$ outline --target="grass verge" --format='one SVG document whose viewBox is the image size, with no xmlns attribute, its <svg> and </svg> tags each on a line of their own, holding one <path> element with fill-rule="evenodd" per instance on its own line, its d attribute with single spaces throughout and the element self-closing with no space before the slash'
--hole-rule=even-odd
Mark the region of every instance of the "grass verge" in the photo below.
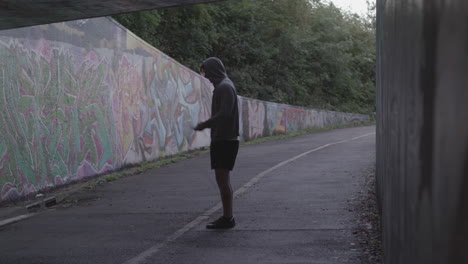
<svg viewBox="0 0 468 264">
<path fill-rule="evenodd" d="M 189 152 L 162 158 L 156 161 L 145 162 L 135 165 L 129 169 L 125 169 L 106 175 L 100 177 L 92 183 L 86 186 L 82 189 L 89 190 L 94 188 L 98 185 L 113 181 L 133 175 L 139 174 L 152 169 L 161 167 L 169 164 L 178 162 L 208 153 L 210 151 L 204 148 L 202 149 L 194 150 Z M 264 143 L 270 141 L 286 139 L 300 136 L 314 133 L 333 130 L 335 129 L 375 125 L 374 121 L 366 123 L 362 123 L 343 125 L 334 126 L 322 128 L 313 128 L 291 133 L 259 138 L 241 143 L 241 146 L 246 146 Z"/>
<path fill-rule="evenodd" d="M 85 189 L 91 189 L 95 187 L 100 184 L 117 180 L 124 177 L 145 172 L 145 171 L 181 161 L 198 156 L 204 154 L 209 151 L 205 149 L 200 149 L 198 150 L 194 150 L 188 153 L 184 153 L 169 157 L 165 157 L 153 162 L 144 162 L 137 165 L 129 170 L 120 171 L 103 176 L 96 181 L 94 185 L 86 186 Z M 365 126 L 375 125 L 375 122 L 370 122 L 366 123 L 361 123 L 344 125 L 332 126 L 324 128 L 314 128 L 296 132 L 291 133 L 259 138 L 245 142 L 241 142 L 241 146 L 245 146 L 259 144 L 266 142 L 291 138 L 308 134 L 326 131 L 343 128 L 348 128 L 352 127 Z"/>
<path fill-rule="evenodd" d="M 130 165 L 113 172 L 88 178 L 62 186 L 54 187 L 45 191 L 46 196 L 53 196 L 60 197 L 57 202 L 65 201 L 70 196 L 77 192 L 92 190 L 101 185 L 134 175 L 140 174 L 152 169 L 175 163 L 208 153 L 210 151 L 206 148 L 202 148 L 197 150 L 193 150 L 188 152 L 162 158 L 155 161 L 144 162 L 137 164 Z M 374 121 L 367 123 L 362 123 L 334 126 L 323 128 L 315 128 L 291 133 L 260 138 L 241 143 L 241 146 L 245 146 L 259 144 L 270 141 L 281 140 L 318 132 L 328 131 L 335 129 L 375 125 Z M 28 197 L 24 197 L 14 201 L 3 201 L 0 206 L 7 206 L 25 202 L 26 203 L 34 202 L 35 199 L 33 195 Z"/>
<path fill-rule="evenodd" d="M 258 138 L 250 141 L 244 142 L 240 145 L 251 145 L 263 143 L 268 141 L 279 140 L 295 137 L 313 133 L 328 131 L 336 129 L 345 128 L 364 126 L 368 126 L 375 125 L 375 122 L 366 122 L 368 123 L 363 123 L 353 124 L 343 125 L 333 126 L 322 128 L 313 128 L 291 133 L 271 136 L 267 137 Z"/>
</svg>

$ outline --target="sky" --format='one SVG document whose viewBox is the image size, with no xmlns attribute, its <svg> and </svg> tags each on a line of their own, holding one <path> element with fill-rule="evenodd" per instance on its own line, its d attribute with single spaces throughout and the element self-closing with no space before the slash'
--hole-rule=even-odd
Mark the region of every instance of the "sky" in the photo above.
<svg viewBox="0 0 468 264">
<path fill-rule="evenodd" d="M 356 13 L 360 15 L 365 15 L 367 12 L 367 7 L 366 0 L 328 0 L 329 2 L 333 2 L 336 6 L 342 9 Z M 371 0 L 371 2 L 375 2 L 375 0 Z"/>
</svg>

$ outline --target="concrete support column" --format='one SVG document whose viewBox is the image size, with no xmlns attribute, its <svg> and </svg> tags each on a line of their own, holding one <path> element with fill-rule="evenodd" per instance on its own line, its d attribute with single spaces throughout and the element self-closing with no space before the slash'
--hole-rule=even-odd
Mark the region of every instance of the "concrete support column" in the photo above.
<svg viewBox="0 0 468 264">
<path fill-rule="evenodd" d="M 468 2 L 463 0 L 440 1 L 432 0 L 378 0 L 378 51 L 377 80 L 378 92 L 377 105 L 378 117 L 377 176 L 378 192 L 382 215 L 385 263 L 468 263 L 468 15 Z"/>
</svg>

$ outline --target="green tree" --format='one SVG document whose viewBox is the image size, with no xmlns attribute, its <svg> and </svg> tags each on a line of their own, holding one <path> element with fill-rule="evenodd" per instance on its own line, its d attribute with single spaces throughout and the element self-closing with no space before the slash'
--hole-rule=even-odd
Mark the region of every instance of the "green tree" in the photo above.
<svg viewBox="0 0 468 264">
<path fill-rule="evenodd" d="M 368 113 L 373 110 L 375 98 L 375 16 L 371 5 L 368 17 L 364 18 L 344 12 L 333 5 L 324 3 L 320 0 L 231 0 L 212 4 L 166 9 L 115 16 L 118 21 L 148 42 L 180 62 L 197 71 L 201 61 L 210 56 L 220 57 L 224 62 L 241 95 L 276 102 L 341 111 Z"/>
</svg>

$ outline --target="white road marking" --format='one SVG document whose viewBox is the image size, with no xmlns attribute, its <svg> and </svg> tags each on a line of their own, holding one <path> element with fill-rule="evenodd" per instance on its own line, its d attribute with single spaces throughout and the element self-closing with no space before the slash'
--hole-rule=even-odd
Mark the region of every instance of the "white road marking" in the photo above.
<svg viewBox="0 0 468 264">
<path fill-rule="evenodd" d="M 0 227 L 17 222 L 31 217 L 35 215 L 35 213 L 30 213 L 32 214 L 26 214 L 11 218 L 0 221 Z"/>
<path fill-rule="evenodd" d="M 144 261 L 157 253 L 164 247 L 192 229 L 197 226 L 204 221 L 208 220 L 212 214 L 222 208 L 221 202 L 220 202 L 211 208 L 183 227 L 176 231 L 171 235 L 161 242 L 156 244 L 133 258 L 126 261 L 122 264 L 139 264 L 144 262 Z M 241 195 L 245 193 L 246 191 L 269 173 L 283 166 L 309 154 L 328 147 L 352 141 L 369 136 L 375 134 L 375 132 L 360 136 L 350 139 L 326 144 L 303 153 L 296 156 L 292 158 L 282 162 L 258 174 L 248 182 L 240 188 L 234 192 L 234 199 Z"/>
</svg>

